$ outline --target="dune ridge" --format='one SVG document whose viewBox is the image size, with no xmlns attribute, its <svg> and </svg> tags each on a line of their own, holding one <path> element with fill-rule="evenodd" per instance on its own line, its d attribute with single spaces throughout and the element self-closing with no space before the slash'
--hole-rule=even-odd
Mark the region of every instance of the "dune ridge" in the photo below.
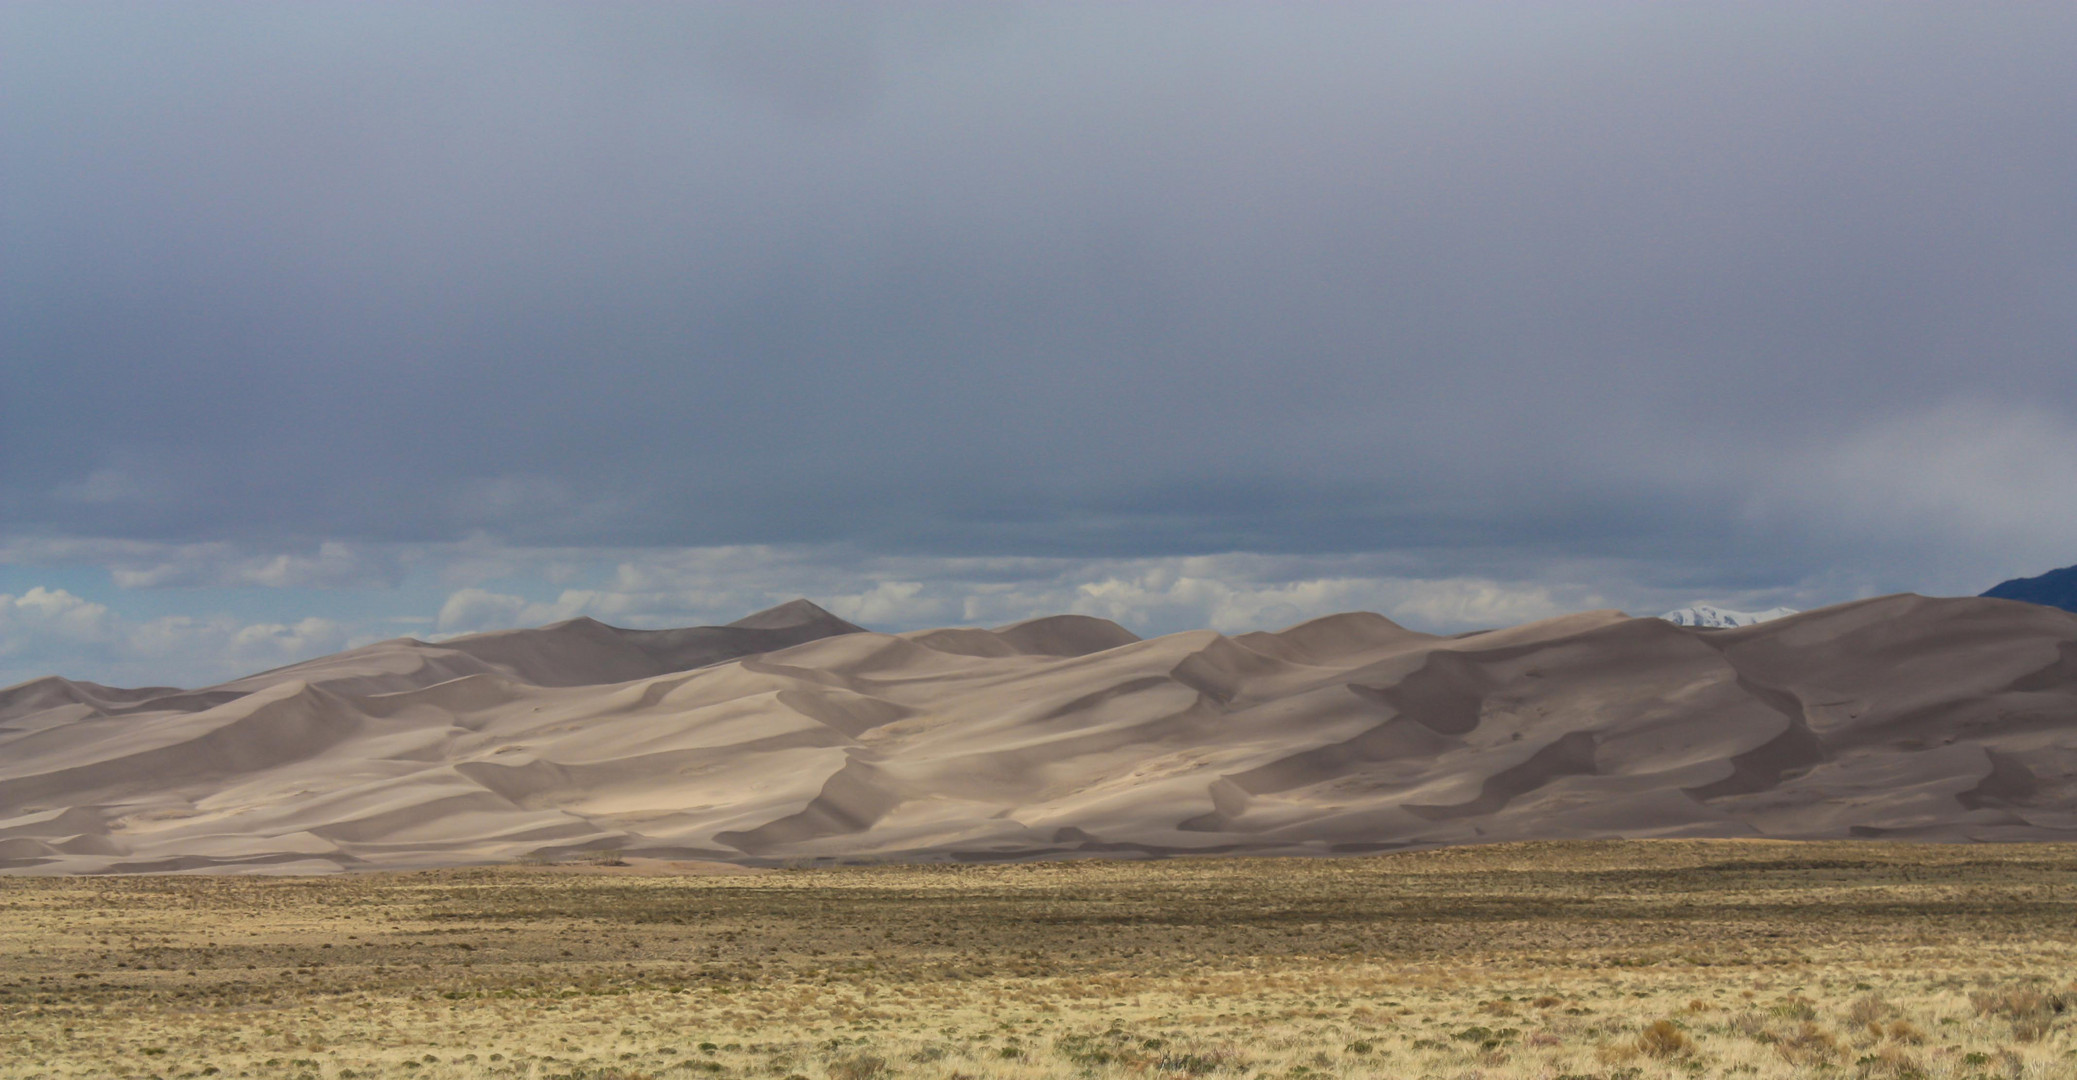
<svg viewBox="0 0 2077 1080">
<path fill-rule="evenodd" d="M 402 638 L 209 687 L 121 689 L 51 677 L 0 690 L 0 872 L 328 872 L 565 857 L 589 850 L 754 863 L 879 859 L 967 860 L 1227 852 L 1322 854 L 1515 839 L 1668 836 L 1978 840 L 2077 839 L 2077 614 L 2020 602 L 1899 595 L 1846 604 L 1734 629 L 1703 629 L 1600 611 L 1450 638 L 1417 633 L 1372 613 L 1342 613 L 1280 630 L 1228 635 L 1200 630 L 1145 640 L 1106 620 L 1066 614 L 1005 626 L 875 634 L 799 600 L 721 627 L 626 631 L 587 619 L 430 643 Z"/>
</svg>

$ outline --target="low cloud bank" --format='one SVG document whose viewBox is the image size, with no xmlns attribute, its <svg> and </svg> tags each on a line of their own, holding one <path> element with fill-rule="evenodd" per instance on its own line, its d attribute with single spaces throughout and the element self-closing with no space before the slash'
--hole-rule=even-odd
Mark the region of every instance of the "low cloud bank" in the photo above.
<svg viewBox="0 0 2077 1080">
<path fill-rule="evenodd" d="M 1078 613 L 1113 619 L 1146 636 L 1207 627 L 1225 632 L 1275 628 L 1338 611 L 1371 609 L 1417 629 L 1446 632 L 1515 624 L 1580 610 L 1613 607 L 1649 613 L 1701 598 L 1734 606 L 1813 605 L 1810 588 L 1719 588 L 1703 594 L 1654 566 L 1607 561 L 1528 565 L 1516 574 L 1467 573 L 1440 559 L 1391 554 L 1294 556 L 1247 553 L 1118 559 L 877 556 L 842 547 L 796 545 L 598 550 L 507 546 L 480 539 L 458 544 L 374 547 L 328 544 L 307 552 L 261 552 L 216 545 L 151 546 L 77 541 L 13 545 L 12 581 L 63 571 L 68 585 L 30 582 L 0 595 L 0 685 L 51 673 L 121 684 L 198 685 L 390 637 L 409 635 L 431 640 L 586 616 L 623 626 L 656 627 L 722 623 L 795 596 L 806 596 L 855 623 L 890 631 L 947 625 L 999 625 L 1045 614 Z M 372 568 L 364 577 L 340 569 Z M 177 567 L 157 574 L 138 567 Z"/>
</svg>

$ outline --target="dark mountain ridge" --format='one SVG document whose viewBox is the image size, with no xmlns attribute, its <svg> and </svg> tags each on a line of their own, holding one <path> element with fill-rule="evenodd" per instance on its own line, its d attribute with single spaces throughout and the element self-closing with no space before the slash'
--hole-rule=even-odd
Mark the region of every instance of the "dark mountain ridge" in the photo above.
<svg viewBox="0 0 2077 1080">
<path fill-rule="evenodd" d="M 2034 577 L 2009 579 L 1982 593 L 1983 597 L 2021 601 L 2077 612 L 2077 565 L 2050 571 Z"/>
</svg>

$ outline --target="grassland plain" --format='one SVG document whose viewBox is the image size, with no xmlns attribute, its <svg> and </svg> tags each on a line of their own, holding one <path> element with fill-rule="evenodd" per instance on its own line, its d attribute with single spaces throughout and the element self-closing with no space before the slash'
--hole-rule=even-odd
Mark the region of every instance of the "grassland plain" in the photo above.
<svg viewBox="0 0 2077 1080">
<path fill-rule="evenodd" d="M 1659 841 L 1514 844 L 1357 858 L 886 866 L 675 876 L 671 870 L 504 867 L 305 878 L 181 877 L 0 878 L 0 1077 L 543 1077 L 825 1080 L 1234 1077 L 1249 1080 L 1744 1077 L 2077 1078 L 2077 847 Z"/>
</svg>

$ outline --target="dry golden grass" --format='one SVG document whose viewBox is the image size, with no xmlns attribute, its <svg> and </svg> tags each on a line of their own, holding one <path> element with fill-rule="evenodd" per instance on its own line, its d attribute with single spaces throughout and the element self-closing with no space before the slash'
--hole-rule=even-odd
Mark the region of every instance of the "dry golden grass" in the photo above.
<svg viewBox="0 0 2077 1080">
<path fill-rule="evenodd" d="M 1339 860 L 1206 860 L 849 868 L 687 878 L 618 870 L 520 867 L 306 879 L 192 877 L 0 879 L 0 1077 L 690 1077 L 696 1080 L 1007 1080 L 1213 1077 L 1237 1080 L 1828 1077 L 1878 1080 L 2077 1077 L 2077 848 L 1669 841 L 1512 845 Z"/>
</svg>

